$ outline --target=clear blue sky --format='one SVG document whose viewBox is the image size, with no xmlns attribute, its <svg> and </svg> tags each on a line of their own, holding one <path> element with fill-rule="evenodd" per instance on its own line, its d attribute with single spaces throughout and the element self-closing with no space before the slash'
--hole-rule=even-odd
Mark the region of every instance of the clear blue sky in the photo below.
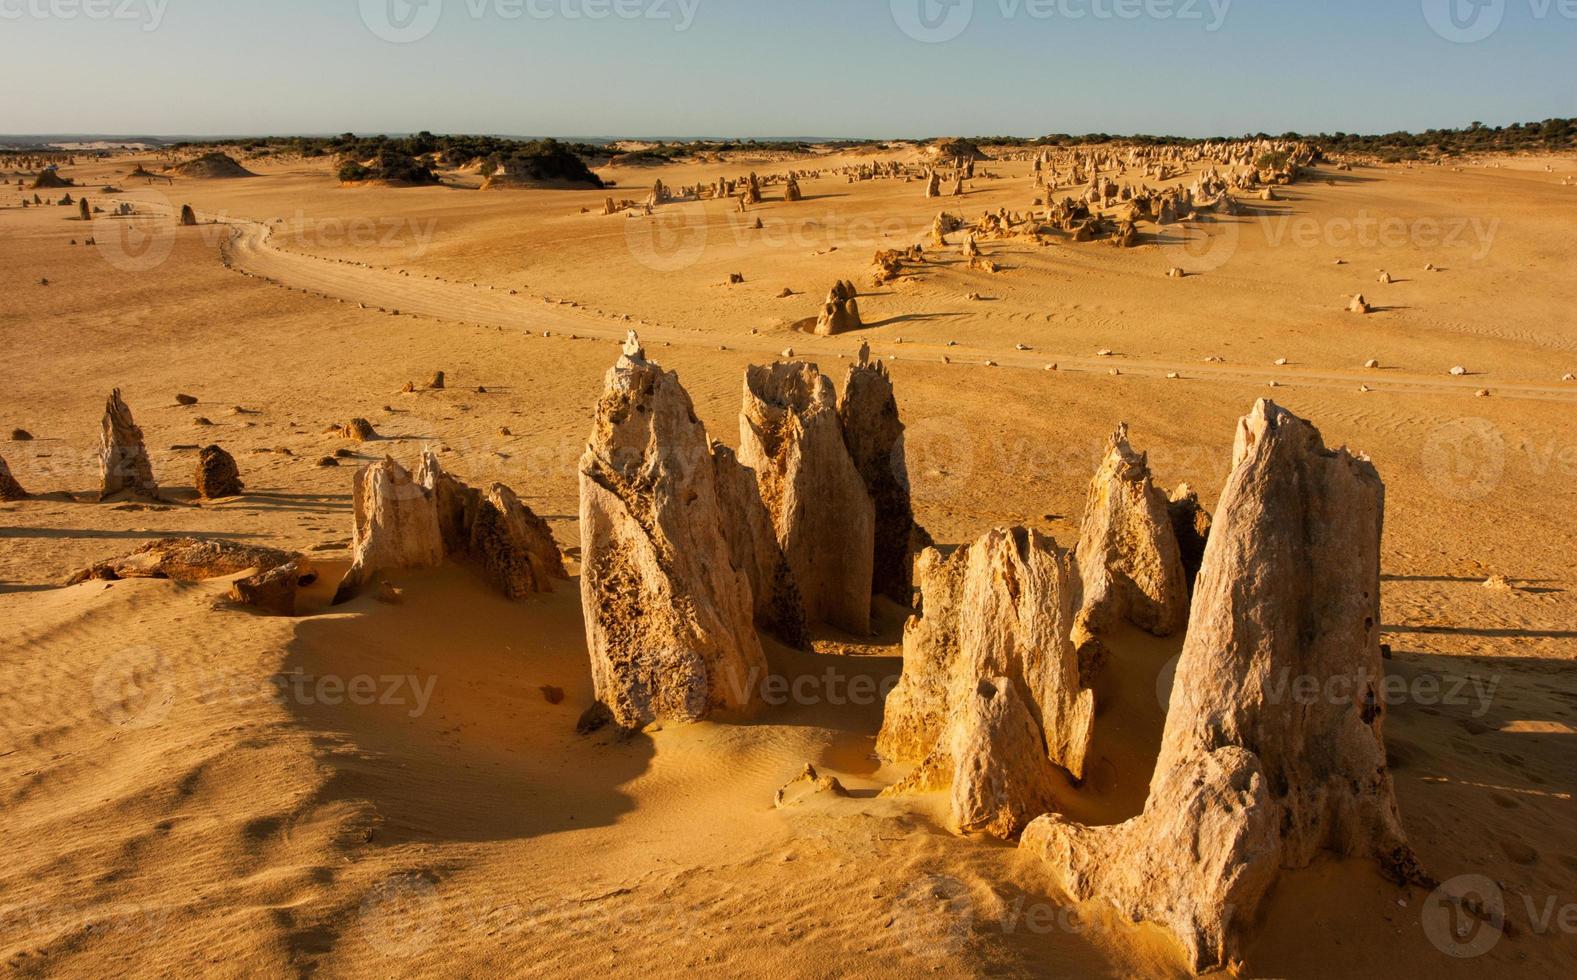
<svg viewBox="0 0 1577 980">
<path fill-rule="evenodd" d="M 0 0 L 0 133 L 227 134 L 436 131 L 529 135 L 910 136 L 1111 132 L 1191 135 L 1332 131 L 1371 132 L 1577 116 L 1577 21 L 1571 0 L 421 0 L 414 10 L 403 0 Z M 1424 8 L 1460 2 L 1457 24 L 1471 24 L 1475 1 L 1503 19 L 1485 40 L 1456 44 L 1431 28 Z M 952 32 L 973 4 L 965 29 L 945 43 L 921 43 L 898 25 Z M 430 33 L 406 44 L 383 40 L 376 31 L 405 22 L 420 34 L 435 14 Z"/>
</svg>

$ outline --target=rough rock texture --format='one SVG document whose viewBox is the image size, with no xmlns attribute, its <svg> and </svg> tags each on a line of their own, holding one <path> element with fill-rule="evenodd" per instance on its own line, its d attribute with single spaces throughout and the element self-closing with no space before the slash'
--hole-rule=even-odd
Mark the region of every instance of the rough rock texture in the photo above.
<svg viewBox="0 0 1577 980">
<path fill-rule="evenodd" d="M 265 572 L 296 560 L 296 554 L 275 549 L 241 544 L 226 540 L 187 538 L 166 538 L 148 543 L 128 554 L 93 565 L 75 574 L 66 584 L 72 585 L 91 580 L 115 580 L 139 578 L 155 578 L 182 581 L 198 581 L 227 576 L 250 570 Z"/>
<path fill-rule="evenodd" d="M 741 422 L 740 462 L 756 472 L 762 497 L 810 623 L 827 623 L 857 635 L 869 634 L 876 510 L 845 444 L 832 382 L 810 363 L 782 362 L 769 366 L 751 366 L 746 374 Z"/>
<path fill-rule="evenodd" d="M 615 722 L 630 730 L 658 721 L 696 721 L 719 709 L 749 708 L 767 665 L 753 626 L 755 604 L 747 572 L 733 562 L 709 440 L 677 375 L 648 362 L 633 333 L 623 356 L 607 376 L 589 445 L 580 462 L 580 518 L 583 556 L 582 597 L 596 698 Z"/>
<path fill-rule="evenodd" d="M 29 495 L 12 475 L 4 459 L 0 457 L 0 501 L 13 502 L 27 499 Z"/>
<path fill-rule="evenodd" d="M 774 802 L 776 809 L 802 804 L 819 796 L 832 797 L 844 797 L 848 795 L 846 788 L 834 777 L 820 775 L 812 764 L 807 764 L 801 774 L 777 791 Z"/>
<path fill-rule="evenodd" d="M 217 445 L 209 445 L 200 452 L 194 479 L 194 486 L 200 499 L 216 499 L 237 496 L 242 493 L 244 485 L 240 479 L 236 462 L 230 454 Z"/>
<path fill-rule="evenodd" d="M 1076 642 L 1098 635 L 1125 621 L 1158 636 L 1170 636 L 1187 628 L 1189 601 L 1187 581 L 1165 494 L 1153 484 L 1146 456 L 1135 452 L 1128 442 L 1126 426 L 1120 426 L 1111 439 L 1107 454 L 1090 487 L 1079 545 L 1076 552 L 1083 588 L 1083 602 L 1076 631 Z"/>
<path fill-rule="evenodd" d="M 297 559 L 233 582 L 227 598 L 240 605 L 250 606 L 274 615 L 291 616 L 296 615 L 296 602 L 299 588 L 313 584 L 318 578 L 318 571 L 303 559 Z"/>
<path fill-rule="evenodd" d="M 181 226 L 196 226 L 198 223 L 194 210 L 190 204 L 186 204 L 181 207 L 179 222 Z"/>
<path fill-rule="evenodd" d="M 831 289 L 821 312 L 818 316 L 814 331 L 818 336 L 831 336 L 860 329 L 863 327 L 857 299 L 857 289 L 852 282 L 840 281 Z"/>
<path fill-rule="evenodd" d="M 1024 833 L 1023 846 L 1044 858 L 1075 899 L 1105 898 L 1126 916 L 1159 924 L 1174 933 L 1197 970 L 1238 961 L 1244 932 L 1280 869 L 1307 867 L 1321 851 L 1375 859 L 1395 881 L 1426 881 L 1403 837 L 1382 738 L 1379 553 L 1384 487 L 1368 460 L 1326 450 L 1316 429 L 1266 400 L 1239 424 L 1234 461 L 1204 560 L 1149 798 L 1141 815 L 1119 826 L 1090 828 L 1050 815 L 1034 822 Z"/>
<path fill-rule="evenodd" d="M 352 566 L 340 584 L 334 602 L 340 604 L 352 598 L 379 573 L 408 569 L 434 568 L 441 564 L 445 556 L 436 503 L 433 494 L 414 480 L 409 472 L 388 456 L 357 472 L 354 479 L 354 558 Z"/>
<path fill-rule="evenodd" d="M 954 823 L 962 831 L 982 830 L 1009 836 L 1043 809 L 1052 763 L 1081 779 L 1094 724 L 1094 692 L 1082 686 L 1077 655 L 1070 639 L 1077 586 L 1071 560 L 1052 540 L 1028 529 L 997 529 L 945 559 L 934 548 L 923 551 L 917 566 L 922 612 L 905 626 L 902 679 L 888 698 L 876 750 L 887 761 L 920 763 L 909 777 L 887 791 L 893 794 L 955 787 Z M 1023 718 L 1033 726 L 1033 739 L 1024 736 Z"/>
<path fill-rule="evenodd" d="M 899 413 L 891 379 L 883 363 L 871 360 L 868 345 L 862 344 L 856 364 L 851 367 L 840 394 L 838 411 L 846 445 L 875 507 L 875 528 L 872 593 L 886 596 L 907 607 L 913 600 L 913 566 L 916 540 L 927 538 L 914 519 L 904 447 L 904 428 Z"/>
<path fill-rule="evenodd" d="M 445 557 L 475 565 L 495 588 L 509 598 L 519 600 L 534 594 L 551 593 L 553 579 L 568 579 L 559 550 L 547 523 L 524 504 L 508 486 L 496 483 L 486 488 L 473 488 L 442 469 L 435 454 L 428 450 L 423 456 L 414 479 L 433 499 Z"/>
<path fill-rule="evenodd" d="M 546 522 L 525 506 L 507 486 L 495 483 L 482 492 L 471 531 L 468 553 L 480 566 L 490 581 L 510 599 L 520 599 L 532 594 L 553 592 L 552 579 L 567 579 L 561 556 Z"/>
<path fill-rule="evenodd" d="M 711 447 L 725 534 L 735 566 L 744 569 L 749 579 L 754 602 L 756 624 L 793 648 L 809 650 L 809 640 L 803 604 L 776 533 L 772 520 L 761 498 L 761 489 L 754 471 L 740 463 L 733 450 L 715 441 Z"/>
<path fill-rule="evenodd" d="M 119 389 L 115 389 L 108 398 L 102 424 L 100 451 L 101 484 L 100 499 L 104 500 L 123 494 L 146 497 L 157 497 L 158 489 L 145 448 L 142 430 L 134 422 L 129 408 L 122 399 Z"/>
<path fill-rule="evenodd" d="M 379 438 L 374 428 L 368 420 L 358 417 L 341 426 L 332 426 L 327 429 L 325 434 L 334 435 L 352 441 L 360 443 L 374 440 Z"/>
<path fill-rule="evenodd" d="M 1212 515 L 1201 505 L 1198 495 L 1186 484 L 1181 484 L 1174 491 L 1167 506 L 1191 595 L 1195 586 L 1212 525 Z"/>
<path fill-rule="evenodd" d="M 1055 809 L 1055 773 L 1047 756 L 1040 726 L 1009 678 L 986 678 L 956 706 L 948 728 L 949 748 L 954 764 L 951 791 L 951 814 L 955 829 L 961 834 L 986 834 L 1003 839 L 1013 839 L 1034 819 Z"/>
</svg>

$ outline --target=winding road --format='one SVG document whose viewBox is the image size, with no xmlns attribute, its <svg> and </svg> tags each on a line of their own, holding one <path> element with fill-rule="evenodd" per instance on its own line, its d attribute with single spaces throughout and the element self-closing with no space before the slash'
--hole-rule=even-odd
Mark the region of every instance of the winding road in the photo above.
<svg viewBox="0 0 1577 980">
<path fill-rule="evenodd" d="M 643 341 L 685 346 L 713 346 L 719 342 L 715 335 L 647 324 L 632 316 L 603 313 L 533 295 L 415 275 L 283 249 L 272 242 L 273 228 L 261 222 L 214 216 L 233 230 L 221 247 L 227 265 L 243 273 L 330 299 L 445 321 L 550 332 L 619 342 L 629 329 L 638 329 Z M 1329 371 L 1291 366 L 1269 370 L 1216 363 L 1186 363 L 959 347 L 945 349 L 916 344 L 884 345 L 874 353 L 916 362 L 981 367 L 1043 371 L 1054 362 L 1060 371 L 1107 374 L 1115 367 L 1127 376 L 1163 378 L 1176 373 L 1179 382 L 1210 381 L 1264 386 L 1273 378 L 1277 385 L 1353 389 L 1366 384 L 1374 393 L 1395 392 L 1471 397 L 1486 385 L 1484 379 L 1428 376 L 1397 371 Z M 1577 402 L 1577 386 L 1508 381 L 1493 383 L 1494 397 Z M 796 335 L 792 342 L 797 353 L 812 358 L 847 354 L 851 339 Z M 780 356 L 783 340 L 762 335 L 738 339 L 731 348 L 769 358 Z"/>
</svg>

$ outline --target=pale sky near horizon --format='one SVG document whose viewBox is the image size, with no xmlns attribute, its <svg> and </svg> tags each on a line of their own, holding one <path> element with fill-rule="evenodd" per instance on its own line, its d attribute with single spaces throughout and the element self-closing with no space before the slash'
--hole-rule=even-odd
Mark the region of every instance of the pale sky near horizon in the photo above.
<svg viewBox="0 0 1577 980">
<path fill-rule="evenodd" d="M 1269 132 L 1382 132 L 1577 117 L 1577 0 L 543 0 L 0 0 L 0 84 L 9 96 L 0 112 L 0 134 L 215 135 L 418 131 L 575 136 L 754 136 L 901 137 L 1109 132 L 1198 136 Z"/>
</svg>

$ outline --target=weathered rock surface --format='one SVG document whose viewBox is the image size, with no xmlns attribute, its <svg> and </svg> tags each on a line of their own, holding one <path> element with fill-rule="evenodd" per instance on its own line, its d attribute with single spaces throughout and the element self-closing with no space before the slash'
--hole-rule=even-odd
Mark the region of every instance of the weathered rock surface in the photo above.
<svg viewBox="0 0 1577 980">
<path fill-rule="evenodd" d="M 1022 845 L 1045 859 L 1075 900 L 1103 898 L 1125 915 L 1170 929 L 1199 971 L 1239 961 L 1244 933 L 1281 869 L 1304 868 L 1321 852 L 1374 859 L 1393 880 L 1427 882 L 1403 836 L 1385 754 L 1380 686 L 1384 678 L 1379 641 L 1379 564 L 1384 488 L 1371 463 L 1342 451 L 1328 452 L 1314 427 L 1265 400 L 1239 425 L 1234 460 L 1204 559 L 1149 798 L 1142 815 L 1116 827 L 1087 827 L 1048 815 L 1026 829 Z"/>
<path fill-rule="evenodd" d="M 696 721 L 720 709 L 745 709 L 756 701 L 755 687 L 765 674 L 765 659 L 753 626 L 755 603 L 747 570 L 735 565 L 727 536 L 709 440 L 678 377 L 648 361 L 632 333 L 623 357 L 607 376 L 589 445 L 580 462 L 583 608 L 596 698 L 615 723 L 632 730 L 656 721 Z"/>
<path fill-rule="evenodd" d="M 343 425 L 329 427 L 325 433 L 359 443 L 375 440 L 379 437 L 374 428 L 367 419 L 358 417 Z"/>
<path fill-rule="evenodd" d="M 1189 589 L 1192 594 L 1203 559 L 1204 551 L 1208 541 L 1212 524 L 1212 515 L 1201 505 L 1198 495 L 1186 484 L 1181 484 L 1174 491 L 1168 503 L 1168 509 Z"/>
<path fill-rule="evenodd" d="M 14 477 L 4 459 L 0 457 L 0 501 L 11 502 L 25 500 L 29 495 Z"/>
<path fill-rule="evenodd" d="M 902 679 L 888 698 L 876 750 L 888 761 L 920 763 L 910 777 L 887 791 L 894 794 L 955 787 L 953 820 L 958 829 L 1011 835 L 1045 808 L 1052 764 L 1081 779 L 1094 724 L 1094 694 L 1081 680 L 1077 654 L 1070 639 L 1077 586 L 1070 556 L 1033 530 L 997 529 L 945 559 L 934 548 L 925 550 L 917 563 L 922 612 L 905 626 Z"/>
<path fill-rule="evenodd" d="M 102 424 L 100 451 L 101 486 L 100 499 L 105 500 L 123 494 L 153 498 L 159 494 L 146 450 L 142 431 L 135 423 L 129 408 L 122 399 L 119 389 L 115 389 L 108 398 Z"/>
<path fill-rule="evenodd" d="M 474 565 L 494 587 L 508 598 L 519 600 L 534 594 L 552 593 L 554 579 L 568 579 L 561 555 L 548 524 L 521 501 L 509 487 L 496 483 L 486 488 L 473 488 L 442 469 L 435 454 L 429 451 L 423 455 L 415 480 L 433 499 L 445 557 Z"/>
<path fill-rule="evenodd" d="M 340 604 L 351 599 L 378 574 L 400 570 L 433 568 L 441 564 L 445 556 L 436 503 L 433 493 L 415 481 L 407 470 L 388 457 L 356 472 L 353 485 L 354 509 L 353 564 L 340 584 L 334 602 Z"/>
<path fill-rule="evenodd" d="M 237 464 L 230 454 L 217 445 L 209 445 L 200 451 L 194 482 L 198 498 L 206 500 L 237 496 L 243 492 L 244 485 L 240 479 Z"/>
<path fill-rule="evenodd" d="M 715 441 L 711 447 L 725 534 L 735 566 L 746 571 L 753 593 L 756 624 L 793 648 L 809 649 L 809 640 L 803 603 L 781 547 L 771 517 L 762 501 L 760 484 L 754 471 L 740 463 L 735 451 Z"/>
<path fill-rule="evenodd" d="M 318 571 L 303 559 L 298 558 L 284 564 L 236 581 L 232 584 L 228 597 L 232 602 L 252 607 L 274 615 L 292 616 L 296 614 L 299 589 L 312 584 L 318 579 Z"/>
<path fill-rule="evenodd" d="M 751 366 L 746 374 L 741 422 L 740 462 L 756 472 L 762 497 L 810 623 L 827 623 L 857 635 L 869 634 L 876 510 L 845 444 L 832 382 L 810 363 L 782 362 L 769 366 Z"/>
<path fill-rule="evenodd" d="M 914 518 L 905 454 L 904 433 L 891 379 L 883 363 L 871 359 L 868 345 L 862 344 L 856 363 L 851 368 L 839 396 L 838 412 L 847 448 L 874 505 L 875 520 L 872 595 L 883 595 L 907 607 L 913 600 L 913 565 L 918 542 L 931 543 Z"/>
<path fill-rule="evenodd" d="M 804 803 L 817 797 L 840 798 L 848 795 L 844 786 L 834 777 L 821 775 L 812 764 L 807 764 L 801 774 L 781 788 L 775 795 L 774 806 L 779 809 Z"/>
<path fill-rule="evenodd" d="M 951 787 L 951 813 L 955 829 L 962 834 L 986 834 L 1003 839 L 1013 839 L 1033 820 L 1055 808 L 1055 773 L 1046 753 L 1041 728 L 1009 678 L 985 678 L 954 709 L 948 732 L 954 768 Z"/>
<path fill-rule="evenodd" d="M 831 290 L 814 326 L 814 333 L 820 336 L 831 336 L 860 329 L 863 327 L 857 299 L 857 289 L 852 282 L 839 280 Z"/>
<path fill-rule="evenodd" d="M 169 579 L 179 581 L 200 581 L 233 575 L 250 570 L 266 572 L 296 560 L 298 556 L 289 552 L 219 539 L 165 538 L 144 545 L 125 555 L 92 565 L 71 577 L 67 584 L 72 585 L 91 580 L 115 580 L 141 578 Z"/>
<path fill-rule="evenodd" d="M 1146 456 L 1135 452 L 1129 443 L 1125 424 L 1112 435 L 1106 456 L 1090 487 L 1077 555 L 1084 596 L 1074 640 L 1078 643 L 1107 631 L 1124 621 L 1160 637 L 1181 632 L 1187 625 L 1189 609 L 1188 585 L 1165 494 L 1154 485 Z"/>
</svg>

